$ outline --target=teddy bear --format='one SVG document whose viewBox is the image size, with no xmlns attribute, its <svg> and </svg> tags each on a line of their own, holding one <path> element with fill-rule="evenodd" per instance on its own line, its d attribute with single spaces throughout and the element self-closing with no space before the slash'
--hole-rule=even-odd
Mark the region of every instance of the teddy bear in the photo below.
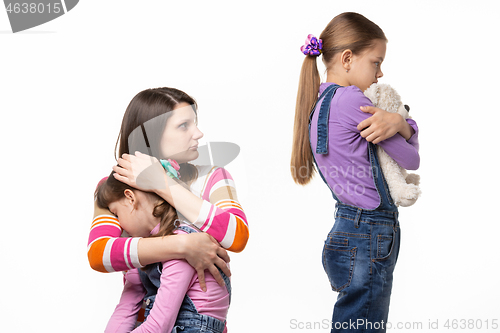
<svg viewBox="0 0 500 333">
<path fill-rule="evenodd" d="M 392 199 L 397 206 L 407 207 L 413 205 L 421 194 L 421 191 L 419 187 L 420 177 L 418 174 L 410 173 L 400 166 L 385 152 L 383 148 L 377 145 L 377 153 L 383 174 L 387 182 Z M 372 102 L 374 106 L 393 113 L 398 113 L 406 119 L 410 118 L 409 113 L 410 108 L 402 103 L 401 98 L 394 88 L 387 84 L 383 84 L 373 83 L 364 93 Z"/>
</svg>

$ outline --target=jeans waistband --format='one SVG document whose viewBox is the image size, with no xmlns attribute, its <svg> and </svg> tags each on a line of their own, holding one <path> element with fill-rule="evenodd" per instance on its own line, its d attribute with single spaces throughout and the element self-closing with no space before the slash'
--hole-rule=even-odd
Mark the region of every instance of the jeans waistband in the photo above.
<svg viewBox="0 0 500 333">
<path fill-rule="evenodd" d="M 398 223 L 398 211 L 374 210 L 370 210 L 364 209 L 357 207 L 343 204 L 339 203 L 336 203 L 336 216 L 347 217 L 353 219 L 357 222 L 359 221 L 364 222 L 378 222 L 376 223 L 384 222 L 390 224 Z"/>
<path fill-rule="evenodd" d="M 217 319 L 210 316 L 192 313 L 180 312 L 178 316 L 176 321 L 176 325 L 185 326 L 196 326 L 202 328 L 208 328 L 214 331 L 223 332 L 225 327 L 225 323 Z"/>
</svg>

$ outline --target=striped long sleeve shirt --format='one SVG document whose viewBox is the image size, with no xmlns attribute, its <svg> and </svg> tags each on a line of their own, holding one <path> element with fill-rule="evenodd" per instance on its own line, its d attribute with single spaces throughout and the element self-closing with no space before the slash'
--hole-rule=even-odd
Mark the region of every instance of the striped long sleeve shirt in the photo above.
<svg viewBox="0 0 500 333">
<path fill-rule="evenodd" d="M 227 170 L 218 167 L 204 166 L 198 166 L 199 178 L 192 183 L 190 190 L 204 200 L 198 217 L 194 224 L 203 231 L 210 234 L 225 248 L 230 251 L 239 252 L 243 250 L 246 245 L 249 235 L 248 225 L 245 213 L 238 201 L 233 179 Z M 95 213 L 89 236 L 87 252 L 90 265 L 95 270 L 102 272 L 108 272 L 123 271 L 140 267 L 137 245 L 140 238 L 134 237 L 123 237 L 123 230 L 120 225 L 118 219 L 107 210 L 95 207 Z"/>
</svg>

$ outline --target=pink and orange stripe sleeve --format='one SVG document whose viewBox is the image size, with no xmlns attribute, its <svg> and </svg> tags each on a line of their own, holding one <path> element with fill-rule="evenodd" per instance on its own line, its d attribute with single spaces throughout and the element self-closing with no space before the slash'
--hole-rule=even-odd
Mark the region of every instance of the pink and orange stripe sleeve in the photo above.
<svg viewBox="0 0 500 333">
<path fill-rule="evenodd" d="M 249 237 L 249 230 L 246 216 L 237 198 L 234 182 L 228 171 L 222 168 L 217 168 L 210 174 L 202 193 L 202 197 L 204 200 L 199 216 L 195 223 L 201 230 L 210 234 L 219 241 L 222 247 L 234 252 L 241 252 L 245 247 Z"/>
<path fill-rule="evenodd" d="M 98 208 L 95 204 L 95 215 L 91 226 L 88 243 L 87 252 L 89 262 L 91 267 L 95 270 L 101 272 L 108 272 L 123 271 L 135 268 L 141 267 L 137 253 L 137 245 L 139 238 L 126 237 L 120 237 L 123 231 L 116 217 L 107 210 Z"/>
</svg>

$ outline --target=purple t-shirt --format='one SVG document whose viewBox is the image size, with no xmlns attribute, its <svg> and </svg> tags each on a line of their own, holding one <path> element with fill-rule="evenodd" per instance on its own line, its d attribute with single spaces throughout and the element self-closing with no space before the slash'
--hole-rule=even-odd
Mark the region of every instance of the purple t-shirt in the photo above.
<svg viewBox="0 0 500 333">
<path fill-rule="evenodd" d="M 330 187 L 335 193 L 339 200 L 346 204 L 366 209 L 374 209 L 378 207 L 380 198 L 373 181 L 369 159 L 368 142 L 361 136 L 357 126 L 360 122 L 372 116 L 360 110 L 360 106 L 373 106 L 371 102 L 357 86 L 349 86 L 338 88 L 332 100 L 331 104 L 328 127 L 328 154 L 316 154 L 317 138 L 317 124 L 321 101 L 318 102 L 311 122 L 311 130 L 310 137 L 313 153 L 319 168 Z M 407 119 L 408 124 L 414 129 L 415 133 L 407 142 L 399 133 L 390 138 L 378 143 L 399 165 L 408 170 L 418 170 L 420 159 L 418 151 L 419 147 L 418 140 L 418 128 L 414 120 Z M 320 94 L 333 83 L 323 83 L 320 87 Z"/>
</svg>

